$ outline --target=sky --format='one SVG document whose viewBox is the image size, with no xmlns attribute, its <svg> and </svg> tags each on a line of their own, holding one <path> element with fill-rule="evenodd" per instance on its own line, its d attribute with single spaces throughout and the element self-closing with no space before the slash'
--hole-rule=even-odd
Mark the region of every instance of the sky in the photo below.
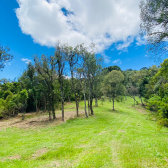
<svg viewBox="0 0 168 168">
<path fill-rule="evenodd" d="M 0 79 L 5 78 L 13 80 L 15 78 L 19 78 L 30 61 L 33 63 L 32 55 L 36 54 L 40 55 L 44 54 L 49 55 L 54 54 L 54 47 L 58 39 L 62 43 L 67 43 L 72 46 L 83 43 L 87 46 L 89 46 L 91 42 L 95 43 L 97 51 L 96 52 L 104 57 L 104 67 L 116 65 L 119 66 L 123 70 L 130 69 L 138 70 L 144 67 L 149 67 L 155 64 L 151 59 L 149 59 L 145 51 L 145 39 L 139 35 L 140 26 L 140 17 L 139 0 L 87 0 L 83 1 L 79 0 L 0 0 L 0 41 L 1 45 L 8 46 L 10 47 L 10 53 L 13 54 L 14 58 L 11 62 L 6 64 L 5 68 L 0 73 Z"/>
</svg>

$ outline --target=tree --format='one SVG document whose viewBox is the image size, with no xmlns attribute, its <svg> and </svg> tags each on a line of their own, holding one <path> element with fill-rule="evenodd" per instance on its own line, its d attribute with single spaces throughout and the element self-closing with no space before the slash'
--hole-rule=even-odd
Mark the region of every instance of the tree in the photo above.
<svg viewBox="0 0 168 168">
<path fill-rule="evenodd" d="M 101 58 L 96 58 L 95 50 L 95 46 L 92 42 L 89 48 L 87 48 L 82 45 L 79 47 L 81 47 L 81 51 L 83 66 L 83 68 L 85 72 L 88 83 L 89 88 L 88 105 L 89 108 L 87 109 L 91 111 L 91 115 L 94 115 L 93 106 L 92 107 L 93 99 L 93 87 L 96 77 L 96 76 L 99 72 L 101 70 L 101 66 L 102 58 L 100 57 Z"/>
<path fill-rule="evenodd" d="M 77 99 L 78 100 L 77 96 L 77 92 L 76 88 L 78 88 L 73 86 L 75 86 L 74 81 L 74 69 L 76 68 L 79 58 L 79 54 L 80 56 L 79 51 L 79 45 L 78 45 L 74 48 L 70 46 L 66 45 L 65 48 L 65 50 L 66 54 L 70 69 L 71 75 L 71 84 L 72 92 L 75 96 L 76 106 L 76 110 L 77 116 L 78 118 L 78 103 Z"/>
<path fill-rule="evenodd" d="M 113 102 L 113 111 L 114 109 L 114 102 L 117 97 L 121 95 L 124 95 L 125 93 L 125 86 L 123 85 L 124 77 L 124 76 L 121 71 L 114 70 L 110 72 L 110 73 L 106 75 L 102 84 L 102 86 L 101 90 L 103 94 L 111 98 Z"/>
<path fill-rule="evenodd" d="M 56 63 L 55 56 L 48 56 L 48 57 L 44 55 L 41 56 L 41 59 L 36 55 L 33 56 L 35 64 L 35 69 L 36 69 L 38 73 L 45 82 L 47 89 L 47 93 L 46 97 L 48 98 L 48 102 L 49 116 L 49 120 L 51 120 L 51 116 L 50 111 L 52 110 L 53 119 L 57 118 L 56 117 L 55 112 L 55 100 L 54 83 L 54 79 L 56 75 L 55 69 L 56 67 Z"/>
<path fill-rule="evenodd" d="M 9 53 L 10 49 L 9 47 L 0 45 L 0 68 L 1 72 L 2 70 L 5 66 L 5 64 L 13 59 L 13 55 Z"/>
<path fill-rule="evenodd" d="M 135 86 L 131 85 L 133 86 L 131 86 L 127 89 L 130 96 L 130 97 L 134 99 L 134 107 L 135 105 L 135 101 L 138 105 L 138 103 L 135 97 L 136 96 L 139 94 L 139 88 Z"/>
<path fill-rule="evenodd" d="M 62 121 L 64 121 L 64 92 L 63 87 L 64 89 L 63 85 L 64 87 L 64 78 L 65 64 L 67 60 L 66 55 L 66 47 L 65 43 L 64 45 L 62 45 L 58 42 L 56 46 L 55 47 L 55 51 L 54 58 L 56 61 L 57 67 L 58 77 L 58 81 L 60 85 L 61 98 L 62 110 Z"/>
<path fill-rule="evenodd" d="M 155 54 L 159 54 L 160 56 L 164 54 L 168 51 L 167 48 L 168 30 L 168 1 L 166 0 L 141 0 L 140 4 L 141 14 L 141 18 L 142 22 L 140 26 L 142 35 L 148 36 L 147 37 L 147 50 L 150 51 Z"/>
</svg>

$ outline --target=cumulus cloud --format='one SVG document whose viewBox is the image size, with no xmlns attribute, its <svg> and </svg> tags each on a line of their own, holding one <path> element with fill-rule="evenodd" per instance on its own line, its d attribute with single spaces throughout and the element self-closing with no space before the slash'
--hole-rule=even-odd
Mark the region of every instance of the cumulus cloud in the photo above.
<svg viewBox="0 0 168 168">
<path fill-rule="evenodd" d="M 19 21 L 19 25 L 21 29 L 24 34 L 31 35 L 35 43 L 46 46 L 54 46 L 59 39 L 63 43 L 70 43 L 68 44 L 74 46 L 80 43 L 84 43 L 88 45 L 92 42 L 97 45 L 98 52 L 101 52 L 106 49 L 111 45 L 122 40 L 123 44 L 118 46 L 118 49 L 121 50 L 127 48 L 133 40 L 133 39 L 137 37 L 139 30 L 140 19 L 139 16 L 140 11 L 139 8 L 139 0 L 82 0 L 84 1 L 78 0 L 17 0 L 19 4 L 19 8 L 16 9 L 16 14 Z M 132 41 L 127 41 L 131 39 L 127 37 L 131 37 Z"/>
<path fill-rule="evenodd" d="M 125 52 L 129 51 L 127 49 L 134 40 L 134 37 L 128 37 L 128 39 L 121 44 L 119 44 L 116 46 L 117 50 L 121 50 L 121 51 Z"/>
<path fill-rule="evenodd" d="M 20 60 L 24 62 L 27 64 L 31 62 L 31 60 L 30 60 L 26 58 L 27 59 L 23 58 Z"/>
<path fill-rule="evenodd" d="M 119 59 L 116 60 L 112 62 L 115 64 L 115 63 L 122 64 L 121 60 Z"/>
<path fill-rule="evenodd" d="M 137 40 L 136 44 L 139 46 L 147 44 L 146 43 L 147 37 L 146 36 L 142 37 L 143 36 L 139 36 L 135 39 Z"/>
<path fill-rule="evenodd" d="M 104 59 L 104 61 L 107 65 L 110 61 L 110 57 L 104 54 L 102 54 L 102 55 Z"/>
</svg>

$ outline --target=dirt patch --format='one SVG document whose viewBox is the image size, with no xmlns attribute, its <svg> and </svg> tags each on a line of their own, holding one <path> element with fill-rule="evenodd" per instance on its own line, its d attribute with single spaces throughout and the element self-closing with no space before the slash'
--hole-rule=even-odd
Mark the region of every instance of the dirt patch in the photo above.
<svg viewBox="0 0 168 168">
<path fill-rule="evenodd" d="M 52 161 L 50 164 L 46 165 L 44 166 L 48 168 L 59 167 L 61 165 L 58 161 Z"/>
<path fill-rule="evenodd" d="M 137 111 L 143 114 L 147 114 L 147 112 L 144 106 L 141 105 L 140 107 L 140 105 L 135 107 L 133 106 L 134 107 L 130 106 L 127 106 L 127 107 L 136 109 Z"/>
<path fill-rule="evenodd" d="M 107 131 L 104 131 L 98 134 L 101 135 L 105 133 L 107 133 Z"/>
<path fill-rule="evenodd" d="M 19 155 L 14 155 L 16 156 L 12 156 L 8 157 L 8 159 L 13 160 L 18 160 L 22 157 Z"/>
<path fill-rule="evenodd" d="M 124 133 L 126 131 L 122 130 L 118 130 L 118 132 L 120 132 Z"/>
<path fill-rule="evenodd" d="M 40 127 L 45 127 L 47 125 L 55 126 L 60 124 L 63 123 L 62 120 L 62 114 L 56 114 L 56 119 L 51 121 L 49 121 L 49 117 L 48 117 L 47 113 L 38 114 L 37 116 L 37 113 L 27 113 L 29 114 L 25 114 L 25 116 L 33 116 L 34 114 L 34 117 L 28 118 L 22 121 L 21 118 L 22 118 L 21 115 L 18 115 L 17 117 L 6 120 L 0 121 L 0 130 L 3 129 L 11 127 L 24 128 L 24 129 Z M 65 112 L 64 122 L 65 120 L 65 122 L 70 119 L 74 119 L 76 116 L 76 111 L 71 111 L 73 112 Z M 84 115 L 84 111 L 79 111 L 79 115 L 82 116 Z"/>
<path fill-rule="evenodd" d="M 142 108 L 137 107 L 137 109 L 136 107 L 137 111 L 143 114 L 147 114 L 147 113 L 146 109 L 141 107 Z"/>
<path fill-rule="evenodd" d="M 46 148 L 42 149 L 41 149 L 37 151 L 36 152 L 36 153 L 32 155 L 32 159 L 35 159 L 40 156 L 46 153 L 47 151 L 48 153 L 48 149 Z"/>
</svg>

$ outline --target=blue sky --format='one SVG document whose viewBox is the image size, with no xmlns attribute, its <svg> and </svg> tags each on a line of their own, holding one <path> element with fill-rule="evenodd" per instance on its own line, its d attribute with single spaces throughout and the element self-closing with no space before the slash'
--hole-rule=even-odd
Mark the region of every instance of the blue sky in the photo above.
<svg viewBox="0 0 168 168">
<path fill-rule="evenodd" d="M 0 3 L 0 40 L 2 45 L 8 45 L 11 49 L 10 53 L 14 55 L 14 58 L 10 64 L 7 64 L 2 72 L 0 72 L 0 78 L 14 79 L 19 77 L 26 67 L 26 61 L 22 61 L 25 59 L 32 60 L 32 55 L 35 54 L 41 55 L 42 54 L 47 54 L 49 55 L 54 53 L 54 49 L 52 46 L 54 40 L 50 41 L 52 34 L 47 33 L 43 36 L 44 32 L 47 32 L 47 27 L 43 26 L 42 30 L 37 29 L 34 25 L 28 26 L 31 24 L 26 21 L 26 17 L 25 8 L 29 9 L 24 3 L 20 7 L 16 0 L 1 0 Z M 105 60 L 105 66 L 109 66 L 116 65 L 120 66 L 122 70 L 131 69 L 139 70 L 139 68 L 153 66 L 154 62 L 146 57 L 145 49 L 145 45 L 137 45 L 137 31 L 133 34 L 124 34 L 123 41 L 121 40 L 122 36 L 118 35 L 113 40 L 112 37 L 113 33 L 111 29 L 109 37 L 110 39 L 106 38 L 102 38 L 98 43 L 100 43 L 97 48 L 101 48 L 99 52 L 104 56 Z M 84 42 L 89 41 L 93 37 L 97 37 L 97 34 L 94 32 L 98 30 L 94 28 L 94 26 L 90 20 L 84 22 L 88 23 L 91 22 L 90 27 L 93 29 L 94 33 L 89 29 L 83 25 L 83 31 L 85 28 L 85 34 L 88 33 L 87 37 L 90 36 L 89 40 L 84 37 L 83 36 L 79 39 L 83 38 Z M 58 23 L 50 26 L 55 26 L 53 30 L 55 34 L 55 38 L 57 36 L 64 41 L 65 37 L 61 34 L 62 32 L 58 25 L 58 32 L 57 27 Z M 68 39 L 68 42 L 74 46 L 78 40 L 73 32 L 73 37 Z M 41 15 L 39 11 L 37 19 L 35 24 L 38 24 L 38 19 L 40 20 Z M 77 13 L 76 8 L 71 7 L 68 11 L 72 11 Z M 76 19 L 73 24 L 79 19 L 72 16 L 70 19 Z M 17 17 L 15 11 L 18 7 L 19 9 Z M 39 0 L 28 0 L 33 3 Z M 49 20 L 47 15 L 47 23 L 45 24 L 50 24 Z M 98 35 L 103 31 L 99 30 Z M 23 3 L 23 0 L 20 0 L 20 3 Z M 42 19 L 46 19 L 42 15 Z M 78 28 L 78 36 L 80 30 Z M 33 15 L 37 16 L 34 12 Z M 60 17 L 65 17 L 64 15 Z M 67 33 L 65 29 L 65 34 Z M 68 7 L 64 6 L 68 9 Z M 84 13 L 85 15 L 88 13 Z M 54 14 L 57 15 L 57 13 Z M 52 30 L 49 31 L 52 32 Z M 134 30 L 131 31 L 134 32 Z"/>
</svg>

